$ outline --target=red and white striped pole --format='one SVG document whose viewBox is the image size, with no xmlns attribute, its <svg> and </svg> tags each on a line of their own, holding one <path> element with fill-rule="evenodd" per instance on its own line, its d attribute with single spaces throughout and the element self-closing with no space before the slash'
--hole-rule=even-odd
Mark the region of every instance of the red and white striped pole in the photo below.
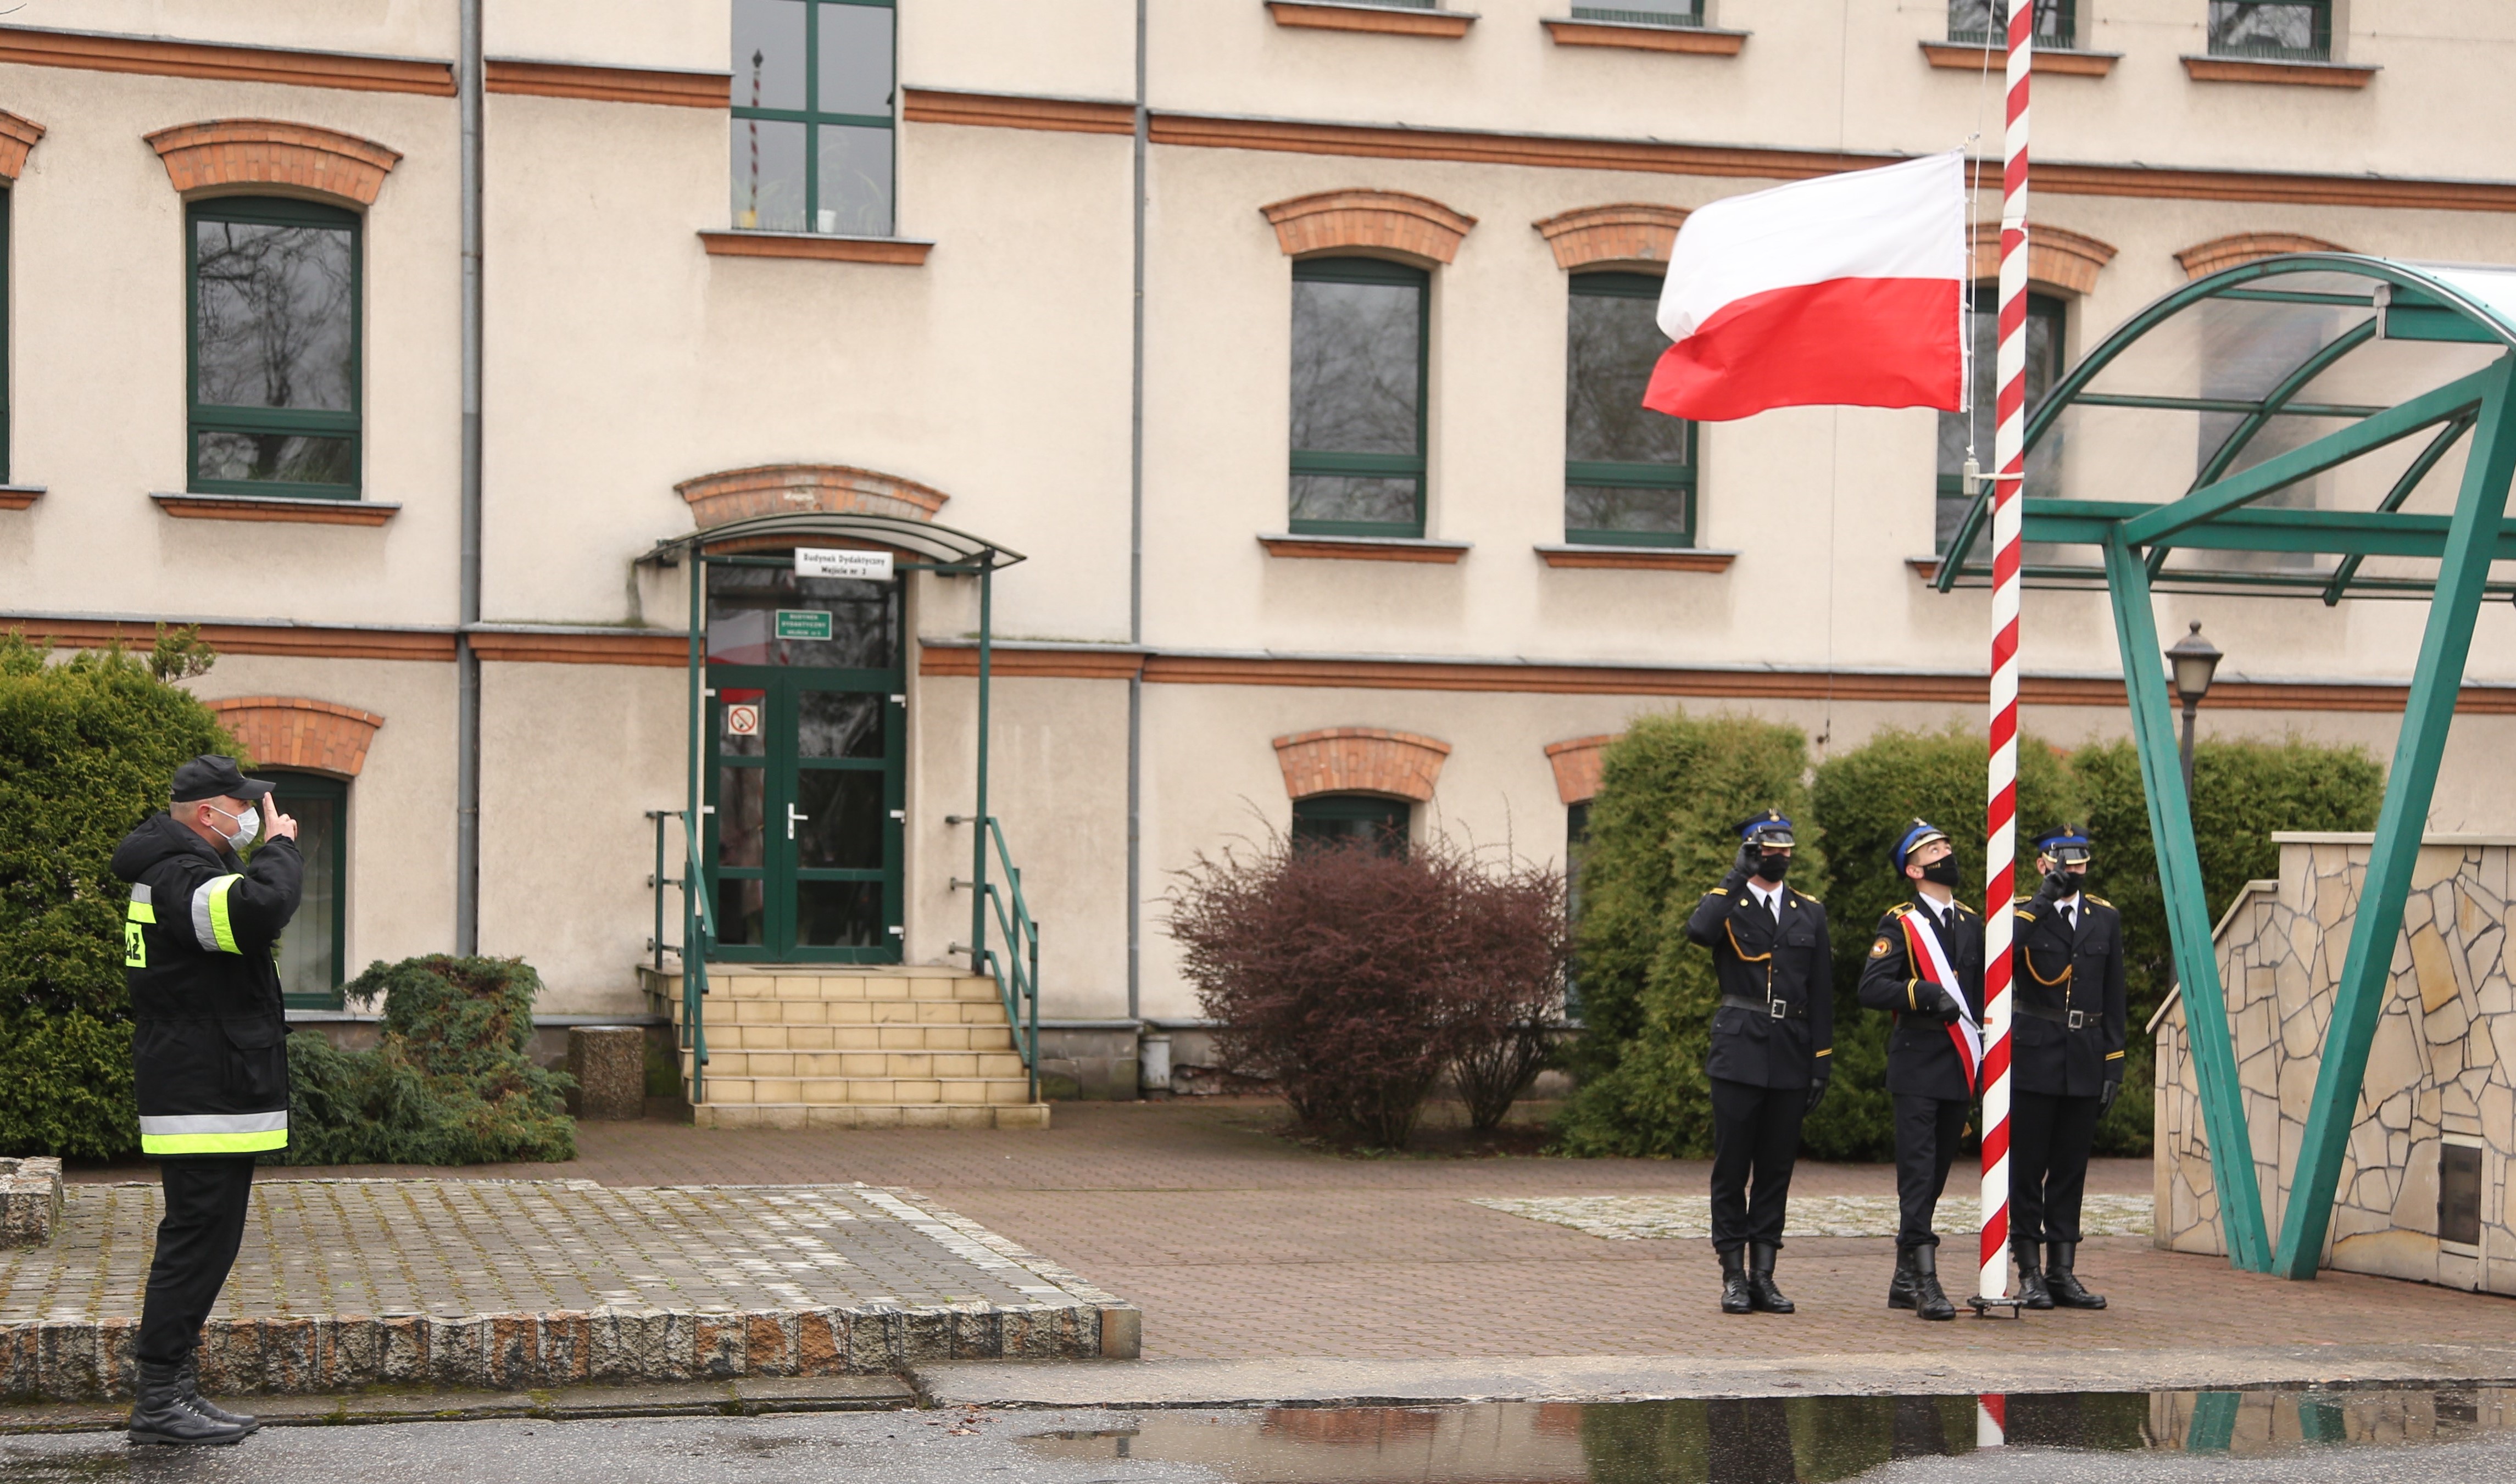
<svg viewBox="0 0 2516 1484">
<path fill-rule="evenodd" d="M 1996 413 L 1992 511 L 1993 573 L 1985 961 L 1985 1025 L 1980 1297 L 1998 1299 L 2007 1297 L 2010 1175 L 2011 949 L 2016 832 L 2017 723 L 2024 444 L 2026 424 L 2027 234 L 2029 169 L 2029 107 L 2035 0 L 2011 0 L 2008 21 L 2003 192 L 2000 232 Z"/>
</svg>

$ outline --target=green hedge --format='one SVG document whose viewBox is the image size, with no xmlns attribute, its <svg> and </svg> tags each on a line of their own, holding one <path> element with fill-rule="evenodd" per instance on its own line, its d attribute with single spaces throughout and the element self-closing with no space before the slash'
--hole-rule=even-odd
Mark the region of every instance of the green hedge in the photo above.
<svg viewBox="0 0 2516 1484">
<path fill-rule="evenodd" d="M 237 751 L 209 711 L 174 681 L 206 672 L 213 657 L 191 630 L 161 631 L 145 657 L 114 649 L 85 652 L 58 665 L 19 632 L 0 637 L 0 1154 L 110 1159 L 138 1146 L 120 923 L 129 889 L 109 869 L 110 855 L 127 832 L 166 804 L 173 769 L 195 755 Z"/>
</svg>

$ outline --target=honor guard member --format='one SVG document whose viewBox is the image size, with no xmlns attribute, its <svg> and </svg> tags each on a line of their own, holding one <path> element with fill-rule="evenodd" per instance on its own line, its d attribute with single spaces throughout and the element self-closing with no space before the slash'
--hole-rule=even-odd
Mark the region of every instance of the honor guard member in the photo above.
<svg viewBox="0 0 2516 1484">
<path fill-rule="evenodd" d="M 1712 1238 L 1722 1265 L 1724 1313 L 1794 1311 L 1772 1279 L 1803 1118 L 1823 1098 L 1831 1070 L 1830 946 L 1824 905 L 1784 885 L 1793 846 L 1792 821 L 1770 809 L 1738 827 L 1743 842 L 1728 876 L 1701 899 L 1687 923 L 1688 936 L 1712 948 L 1720 993 L 1712 1023 L 1706 1068 L 1710 1081 L 1715 1151 L 1710 1180 Z"/>
<path fill-rule="evenodd" d="M 2093 843 L 2077 826 L 2064 826 L 2036 839 L 2043 881 L 2034 894 L 2018 898 L 2014 910 L 2011 1150 L 2011 1220 L 2020 1295 L 2029 1308 L 2104 1308 L 2107 1300 L 2082 1287 L 2074 1272 L 2086 1171 L 2099 1119 L 2119 1094 L 2126 1044 L 2126 993 L 2119 912 L 2084 887 Z"/>
<path fill-rule="evenodd" d="M 241 1242 L 257 1155 L 286 1148 L 289 1091 L 282 994 L 273 960 L 274 945 L 299 904 L 303 872 L 294 820 L 276 810 L 269 783 L 243 777 L 232 758 L 202 755 L 174 772 L 170 809 L 145 821 L 117 846 L 110 868 L 132 886 L 123 945 L 134 1022 L 133 1055 L 142 1153 L 160 1162 L 164 1205 L 136 1338 L 137 1397 L 128 1431 L 134 1443 L 231 1444 L 259 1427 L 255 1420 L 225 1412 L 198 1397 L 196 1347 Z M 236 854 L 265 830 L 270 837 L 247 865 Z"/>
<path fill-rule="evenodd" d="M 1891 1099 L 1901 1216 L 1896 1269 L 1886 1302 L 1931 1320 L 1953 1319 L 1955 1311 L 1936 1276 L 1935 1211 L 1969 1120 L 1978 1075 L 1984 967 L 1983 919 L 1953 898 L 1959 875 L 1951 846 L 1944 832 L 1917 818 L 1894 849 L 1890 858 L 1914 897 L 1891 909 L 1881 920 L 1857 992 L 1862 1006 L 1893 1016 L 1885 1081 Z"/>
</svg>

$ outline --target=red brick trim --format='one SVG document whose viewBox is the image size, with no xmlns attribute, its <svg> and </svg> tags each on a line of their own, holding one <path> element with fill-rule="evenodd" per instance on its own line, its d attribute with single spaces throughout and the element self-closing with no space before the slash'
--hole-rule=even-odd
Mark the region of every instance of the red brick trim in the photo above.
<svg viewBox="0 0 2516 1484">
<path fill-rule="evenodd" d="M 832 261 L 894 266 L 922 266 L 935 244 L 929 239 L 878 238 L 743 229 L 700 230 L 704 251 L 711 256 Z"/>
<path fill-rule="evenodd" d="M 1534 549 L 1547 567 L 1568 569 L 1592 568 L 1666 570 L 1717 573 L 1729 570 L 1740 554 L 1735 551 L 1683 548 L 1572 545 L 1539 546 Z"/>
<path fill-rule="evenodd" d="M 47 492 L 47 485 L 0 485 L 0 510 L 13 511 L 22 511 L 28 509 Z"/>
<path fill-rule="evenodd" d="M 1051 648 L 1010 647 L 1000 644 L 991 648 L 990 673 L 994 679 L 1050 679 L 1127 680 L 1141 676 L 1146 655 L 1136 649 L 1111 651 L 1103 645 Z M 978 650 L 974 641 L 920 639 L 918 672 L 922 676 L 974 679 L 978 673 Z"/>
<path fill-rule="evenodd" d="M 2066 75 L 2106 77 L 2120 59 L 2120 53 L 2043 48 L 2040 44 L 2033 53 L 2032 72 L 2035 75 Z M 1984 72 L 1986 47 L 1968 43 L 1925 40 L 1919 43 L 1931 68 Z M 2005 69 L 2005 52 L 1992 47 L 1989 71 L 1992 76 L 2000 77 Z"/>
<path fill-rule="evenodd" d="M 1471 548 L 1468 543 L 1441 542 L 1417 539 L 1317 536 L 1262 535 L 1256 537 L 1264 550 L 1275 557 L 1448 564 L 1457 564 Z"/>
<path fill-rule="evenodd" d="M 484 661 L 605 665 L 652 668 L 685 668 L 689 661 L 688 636 L 679 633 L 546 634 L 470 630 L 471 648 Z"/>
<path fill-rule="evenodd" d="M 1586 802 L 1596 797 L 1600 785 L 1603 749 L 1617 739 L 1615 734 L 1599 734 L 1550 743 L 1544 749 L 1553 770 L 1561 803 L 1570 805 Z"/>
<path fill-rule="evenodd" d="M 1308 28 L 1450 39 L 1462 38 L 1477 17 L 1471 13 L 1342 3 L 1331 0 L 1266 0 L 1272 17 L 1279 27 Z"/>
<path fill-rule="evenodd" d="M 1133 135 L 1135 107 L 1123 103 L 917 89 L 903 91 L 902 118 L 908 122 L 1111 135 Z"/>
<path fill-rule="evenodd" d="M 930 521 L 949 497 L 928 486 L 901 477 L 847 466 L 779 464 L 710 474 L 680 482 L 674 488 L 690 504 L 696 528 L 704 530 L 734 520 L 763 515 L 812 512 L 875 515 Z"/>
<path fill-rule="evenodd" d="M 2118 253 L 2115 247 L 2094 238 L 2048 226 L 2031 226 L 2029 233 L 2029 279 L 2081 296 L 2093 292 L 2100 270 Z M 2000 230 L 1998 223 L 1977 223 L 1972 229 L 1972 271 L 1978 280 L 1997 279 Z"/>
<path fill-rule="evenodd" d="M 16 113 L 0 108 L 0 181 L 15 182 L 22 171 L 29 152 L 47 131 L 44 126 Z"/>
<path fill-rule="evenodd" d="M 174 188 L 181 194 L 243 185 L 278 186 L 365 206 L 373 205 L 387 175 L 403 156 L 383 144 L 323 127 L 278 120 L 240 118 L 202 121 L 160 130 L 145 137 L 163 161 Z"/>
<path fill-rule="evenodd" d="M 1555 46 L 1612 48 L 1699 55 L 1740 56 L 1749 31 L 1554 19 L 1540 21 Z"/>
<path fill-rule="evenodd" d="M 0 25 L 0 63 L 61 67 L 95 71 L 450 97 L 457 93 L 450 62 L 208 43 Z"/>
<path fill-rule="evenodd" d="M 1569 270 L 1594 265 L 1635 263 L 1665 267 L 1670 248 L 1689 212 L 1680 208 L 1643 203 L 1620 203 L 1570 210 L 1531 224 L 1547 241 L 1561 269 Z"/>
<path fill-rule="evenodd" d="M 357 709 L 307 698 L 265 696 L 215 699 L 205 703 L 226 728 L 250 755 L 256 766 L 304 769 L 344 777 L 357 776 L 373 737 L 386 719 Z"/>
<path fill-rule="evenodd" d="M 2353 250 L 2317 237 L 2287 232 L 2246 232 L 2223 236 L 2190 246 L 2173 255 L 2190 279 L 2198 279 L 2231 268 L 2280 254 L 2314 252 L 2349 252 Z"/>
<path fill-rule="evenodd" d="M 1402 192 L 1368 189 L 1341 189 L 1309 194 L 1265 206 L 1261 211 L 1276 229 L 1282 252 L 1290 258 L 1359 248 L 1380 251 L 1427 266 L 1447 265 L 1477 221 L 1427 197 Z"/>
<path fill-rule="evenodd" d="M 389 522 L 402 507 L 397 502 L 287 497 L 269 498 L 187 493 L 157 493 L 149 496 L 167 515 L 180 518 L 344 525 L 377 527 Z"/>
<path fill-rule="evenodd" d="M 731 74 L 490 58 L 484 62 L 484 89 L 489 93 L 725 110 L 731 106 Z"/>
<path fill-rule="evenodd" d="M 1376 728 L 1339 727 L 1277 737 L 1274 742 L 1289 798 L 1297 800 L 1322 794 L 1363 793 L 1402 798 L 1420 803 L 1431 801 L 1443 765 L 1451 749 L 1448 743 L 1421 735 Z"/>
<path fill-rule="evenodd" d="M 2380 67 L 2327 62 L 2224 58 L 2186 55 L 2180 59 L 2191 80 L 2334 88 L 2357 90 L 2367 88 Z"/>
</svg>

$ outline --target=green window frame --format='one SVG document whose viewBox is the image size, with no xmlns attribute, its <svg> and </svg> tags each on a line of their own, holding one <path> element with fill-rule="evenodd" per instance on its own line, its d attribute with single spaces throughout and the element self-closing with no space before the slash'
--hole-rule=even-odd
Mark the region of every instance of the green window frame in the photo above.
<svg viewBox="0 0 2516 1484">
<path fill-rule="evenodd" d="M 1412 821 L 1412 804 L 1405 800 L 1378 795 L 1351 794 L 1321 794 L 1293 801 L 1290 838 L 1296 848 L 1367 840 L 1385 854 L 1404 854 L 1406 848 Z"/>
<path fill-rule="evenodd" d="M 896 231 L 898 35 L 896 0 L 734 0 L 734 70 L 729 210 L 735 228 L 888 238 Z M 881 111 L 865 111 L 864 75 L 847 76 L 825 65 L 875 23 L 867 12 L 882 13 Z M 791 163 L 800 174 L 800 208 L 777 198 L 781 166 Z M 801 48 L 800 59 L 771 58 L 779 33 Z M 764 143 L 772 175 L 763 184 Z M 843 55 L 861 63 L 865 53 L 852 50 Z M 857 84 L 857 97 L 843 96 L 849 84 Z"/>
<path fill-rule="evenodd" d="M 1582 402 L 1607 397 L 1638 409 L 1651 371 L 1646 366 L 1615 367 L 1620 379 L 1612 389 L 1584 385 L 1576 311 L 1568 305 L 1567 427 L 1568 456 L 1565 467 L 1565 541 L 1574 544 L 1688 548 L 1697 544 L 1697 429 L 1691 421 L 1677 420 L 1681 451 L 1675 461 L 1577 460 L 1570 457 Z M 1625 271 L 1574 273 L 1569 281 L 1569 297 L 1656 304 L 1663 284 L 1660 276 Z M 1672 496 L 1679 507 L 1673 527 L 1649 529 L 1602 524 L 1596 499 L 1585 501 L 1583 492 L 1631 491 L 1647 502 L 1664 506 Z M 1667 343 L 1654 328 L 1655 357 Z M 1639 415 L 1657 421 L 1664 415 L 1645 412 Z"/>
<path fill-rule="evenodd" d="M 188 434 L 188 489 L 193 492 L 339 500 L 360 499 L 362 460 L 363 262 L 362 220 L 356 212 L 289 198 L 236 196 L 196 202 L 187 210 L 185 240 L 187 296 Z M 346 408 L 231 405 L 202 400 L 202 228 L 223 224 L 262 228 L 314 228 L 347 234 L 349 278 L 341 301 L 348 316 L 344 373 Z M 213 441 L 243 438 L 255 443 L 257 463 L 274 447 L 283 452 L 272 460 L 274 469 L 295 440 L 340 440 L 347 444 L 335 469 L 345 478 L 235 477 L 213 473 Z"/>
<path fill-rule="evenodd" d="M 10 402 L 10 339 L 8 318 L 11 258 L 10 245 L 10 210 L 13 191 L 0 186 L 0 484 L 10 483 L 12 467 L 11 436 L 13 418 Z"/>
<path fill-rule="evenodd" d="M 281 812 L 294 816 L 300 825 L 299 845 L 306 866 L 299 911 L 282 935 L 276 953 L 286 1008 L 342 1010 L 347 962 L 346 938 L 348 781 L 330 775 L 260 768 L 256 770 L 274 785 L 273 798 Z"/>
<path fill-rule="evenodd" d="M 1299 260 L 1293 266 L 1295 304 L 1291 373 L 1295 441 L 1289 457 L 1288 528 L 1294 534 L 1421 538 L 1425 535 L 1431 275 L 1424 269 L 1377 259 L 1341 257 Z M 1300 446 L 1300 431 L 1305 421 L 1303 377 L 1309 361 L 1301 338 L 1304 319 L 1299 300 L 1305 284 L 1397 286 L 1414 289 L 1415 353 L 1413 358 L 1411 452 L 1317 450 Z M 1303 515 L 1304 508 L 1334 508 L 1324 500 L 1314 502 L 1312 495 L 1323 485 L 1317 481 L 1343 479 L 1410 487 L 1403 519 L 1327 518 Z"/>
<path fill-rule="evenodd" d="M 1577 931 L 1583 909 L 1580 875 L 1589 840 L 1589 815 L 1592 801 L 1582 800 L 1567 805 L 1567 845 L 1565 861 L 1566 918 L 1568 928 Z M 1564 1019 L 1578 1026 L 1582 1021 L 1578 958 L 1576 953 L 1567 965 Z"/>
<path fill-rule="evenodd" d="M 2209 56 L 2283 61 L 2330 61 L 2332 54 L 2330 0 L 2209 0 L 2207 19 L 2207 51 Z"/>
<path fill-rule="evenodd" d="M 1970 316 L 1973 381 L 1970 413 L 1940 412 L 1933 554 L 1943 556 L 1972 499 L 1964 490 L 1963 463 L 1970 418 L 1978 463 L 1985 472 L 1993 471 L 1997 379 L 1995 357 L 1998 336 L 1998 293 L 1996 284 L 1989 280 L 1976 283 Z M 2064 300 L 2032 291 L 2028 297 L 2028 411 L 2031 418 L 2059 377 L 2066 349 L 2067 308 Z M 1988 559 L 1988 531 L 1978 537 L 1976 556 Z"/>
<path fill-rule="evenodd" d="M 1975 45 L 2006 44 L 2009 12 L 2009 0 L 1949 0 L 1948 42 Z M 2076 0 L 2034 0 L 2034 39 L 2038 45 L 2068 49 L 2075 45 L 2076 33 Z"/>
<path fill-rule="evenodd" d="M 1572 20 L 1616 23 L 1699 28 L 1705 24 L 1703 0 L 1625 0 L 1624 4 L 1608 6 L 1575 4 L 1571 7 Z"/>
</svg>

